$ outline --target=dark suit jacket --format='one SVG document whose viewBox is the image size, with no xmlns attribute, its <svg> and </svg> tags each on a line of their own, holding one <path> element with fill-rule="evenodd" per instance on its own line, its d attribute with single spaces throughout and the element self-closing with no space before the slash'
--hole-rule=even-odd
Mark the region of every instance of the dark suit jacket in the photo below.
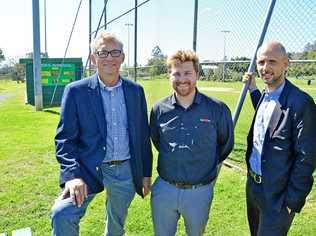
<svg viewBox="0 0 316 236">
<path fill-rule="evenodd" d="M 97 193 L 104 189 L 102 181 L 101 165 L 106 153 L 106 124 L 104 112 L 97 75 L 96 74 L 88 78 L 68 84 L 64 91 L 61 108 L 61 115 L 55 138 L 56 152 L 56 157 L 61 166 L 60 177 L 60 186 L 63 187 L 66 181 L 76 178 L 82 178 L 88 186 L 88 193 Z M 133 178 L 137 193 L 142 196 L 142 183 L 143 177 L 150 177 L 152 169 L 152 156 L 147 115 L 147 108 L 143 88 L 139 85 L 131 81 L 122 78 L 122 83 L 126 105 L 128 122 L 129 144 L 131 159 L 131 163 Z"/>
<path fill-rule="evenodd" d="M 264 140 L 261 160 L 262 166 L 263 186 L 266 198 L 270 201 L 273 208 L 280 210 L 283 204 L 296 212 L 300 212 L 305 203 L 306 196 L 309 194 L 313 185 L 313 179 L 312 175 L 316 164 L 316 109 L 313 99 L 308 95 L 299 89 L 287 80 L 285 80 L 285 85 L 274 110 Z M 248 144 L 246 155 L 246 160 L 248 168 L 250 167 L 249 163 L 249 159 L 253 146 L 253 134 L 254 118 L 247 138 Z M 252 102 L 257 111 L 263 97 L 258 90 L 251 93 Z"/>
</svg>

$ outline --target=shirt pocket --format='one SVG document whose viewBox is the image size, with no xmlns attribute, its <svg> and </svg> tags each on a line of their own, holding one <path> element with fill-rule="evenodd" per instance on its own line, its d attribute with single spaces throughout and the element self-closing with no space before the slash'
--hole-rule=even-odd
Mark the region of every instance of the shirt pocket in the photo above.
<svg viewBox="0 0 316 236">
<path fill-rule="evenodd" d="M 208 148 L 215 145 L 216 143 L 216 135 L 217 137 L 216 127 L 214 121 L 206 119 L 201 119 L 200 121 L 195 124 L 193 128 L 193 132 L 195 140 L 195 148 L 202 149 L 206 147 Z"/>
</svg>

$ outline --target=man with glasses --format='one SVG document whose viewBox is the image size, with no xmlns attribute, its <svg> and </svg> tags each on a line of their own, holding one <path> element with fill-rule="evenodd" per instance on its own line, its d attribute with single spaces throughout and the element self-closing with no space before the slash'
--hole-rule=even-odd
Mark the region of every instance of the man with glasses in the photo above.
<svg viewBox="0 0 316 236">
<path fill-rule="evenodd" d="M 103 32 L 91 45 L 92 52 L 91 59 L 96 66 L 97 73 L 85 79 L 70 84 L 65 88 L 62 103 L 60 120 L 55 138 L 57 160 L 60 164 L 60 186 L 64 189 L 56 200 L 51 213 L 53 231 L 52 235 L 79 235 L 79 226 L 80 220 L 84 215 L 88 205 L 97 193 L 106 190 L 106 225 L 104 235 L 124 235 L 124 225 L 129 205 L 134 197 L 135 192 L 144 198 L 149 192 L 151 183 L 152 157 L 147 116 L 147 108 L 143 87 L 121 77 L 119 73 L 120 67 L 124 60 L 123 44 L 114 35 Z"/>
</svg>

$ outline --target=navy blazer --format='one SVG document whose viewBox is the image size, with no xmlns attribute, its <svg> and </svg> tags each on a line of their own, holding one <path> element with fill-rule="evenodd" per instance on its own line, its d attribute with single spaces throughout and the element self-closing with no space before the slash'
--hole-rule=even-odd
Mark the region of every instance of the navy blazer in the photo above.
<svg viewBox="0 0 316 236">
<path fill-rule="evenodd" d="M 305 203 L 305 199 L 311 190 L 313 185 L 313 177 L 312 175 L 316 165 L 316 109 L 314 101 L 309 95 L 302 91 L 287 80 L 285 80 L 285 85 L 274 110 L 271 117 L 264 140 L 261 159 L 263 182 L 263 186 L 266 198 L 271 202 L 272 207 L 278 210 L 284 205 L 296 212 L 300 212 Z M 255 118 L 254 118 L 247 138 L 248 144 L 246 155 L 246 160 L 248 168 L 250 168 L 249 161 L 250 156 L 253 146 L 253 129 Z M 258 90 L 251 93 L 251 97 L 253 105 L 257 110 L 263 98 Z"/>
<path fill-rule="evenodd" d="M 105 156 L 106 152 L 106 142 L 107 128 L 105 117 L 97 74 L 92 76 L 72 83 L 66 86 L 62 100 L 60 121 L 57 128 L 57 132 L 55 137 L 56 157 L 60 165 L 60 186 L 63 187 L 66 182 L 75 178 L 82 178 L 88 186 L 88 193 L 96 193 L 104 190 L 102 172 L 100 167 Z M 131 158 L 131 164 L 133 179 L 137 193 L 142 196 L 143 177 L 150 177 L 152 172 L 152 154 L 150 140 L 150 135 L 147 116 L 147 107 L 143 89 L 141 86 L 129 80 L 121 78 L 125 98 L 128 122 L 129 146 Z"/>
</svg>

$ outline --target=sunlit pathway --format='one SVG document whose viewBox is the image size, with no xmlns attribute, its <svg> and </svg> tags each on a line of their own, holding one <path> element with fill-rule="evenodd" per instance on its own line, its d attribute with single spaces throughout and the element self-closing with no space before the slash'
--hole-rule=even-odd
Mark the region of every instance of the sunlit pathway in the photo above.
<svg viewBox="0 0 316 236">
<path fill-rule="evenodd" d="M 14 95 L 13 93 L 3 93 L 5 94 L 0 94 L 0 104 L 2 102 L 8 98 Z"/>
</svg>

